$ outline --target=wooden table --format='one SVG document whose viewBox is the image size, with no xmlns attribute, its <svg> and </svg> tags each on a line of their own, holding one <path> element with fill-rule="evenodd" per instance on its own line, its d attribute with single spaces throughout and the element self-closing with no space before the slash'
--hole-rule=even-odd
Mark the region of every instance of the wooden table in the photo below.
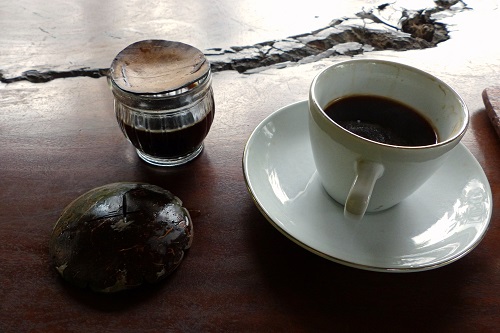
<svg viewBox="0 0 500 333">
<path fill-rule="evenodd" d="M 495 332 L 500 326 L 500 214 L 498 210 L 500 187 L 500 142 L 486 115 L 481 98 L 482 89 L 500 83 L 500 48 L 494 33 L 499 16 L 499 1 L 467 1 L 467 9 L 460 2 L 449 10 L 439 12 L 435 18 L 449 27 L 451 38 L 433 48 L 406 51 L 358 49 L 355 56 L 394 60 L 416 66 L 437 76 L 454 87 L 465 100 L 471 112 L 471 125 L 463 141 L 482 166 L 493 190 L 494 208 L 489 230 L 480 244 L 467 256 L 445 267 L 420 273 L 396 274 L 371 272 L 342 266 L 310 253 L 287 239 L 263 218 L 247 191 L 241 167 L 243 148 L 253 129 L 269 114 L 281 107 L 307 98 L 310 81 L 322 68 L 352 56 L 336 54 L 298 62 L 279 62 L 267 68 L 244 73 L 220 69 L 213 76 L 217 115 L 201 156 L 185 166 L 173 168 L 152 167 L 142 162 L 122 135 L 114 118 L 111 93 L 101 72 L 121 49 L 137 40 L 149 38 L 177 39 L 202 48 L 214 64 L 224 55 L 230 63 L 243 53 L 223 53 L 231 46 L 247 46 L 311 32 L 335 19 L 349 17 L 356 26 L 355 14 L 368 7 L 362 0 L 336 7 L 313 0 L 306 9 L 289 2 L 241 1 L 167 1 L 160 4 L 152 1 L 51 1 L 45 4 L 30 0 L 0 3 L 0 192 L 0 332 L 353 332 L 358 331 Z M 149 182 L 169 189 L 183 200 L 194 220 L 195 236 L 192 248 L 177 271 L 160 284 L 111 295 L 94 293 L 65 284 L 52 266 L 48 253 L 48 241 L 52 227 L 64 207 L 79 195 L 95 187 L 118 181 Z M 400 1 L 390 6 L 395 12 L 409 3 Z M 412 9 L 423 9 L 434 3 L 427 1 Z M 373 13 L 391 9 L 381 5 Z"/>
</svg>

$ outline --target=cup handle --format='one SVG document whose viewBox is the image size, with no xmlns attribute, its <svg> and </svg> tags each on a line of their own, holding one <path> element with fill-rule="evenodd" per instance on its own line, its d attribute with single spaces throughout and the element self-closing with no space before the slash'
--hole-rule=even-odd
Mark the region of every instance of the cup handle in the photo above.
<svg viewBox="0 0 500 333">
<path fill-rule="evenodd" d="M 363 217 L 365 213 L 369 203 L 375 183 L 382 175 L 384 172 L 384 168 L 382 164 L 374 162 L 361 160 L 356 162 L 356 170 L 357 174 L 349 193 L 344 208 L 344 216 L 348 219 L 356 221 L 360 221 Z"/>
</svg>

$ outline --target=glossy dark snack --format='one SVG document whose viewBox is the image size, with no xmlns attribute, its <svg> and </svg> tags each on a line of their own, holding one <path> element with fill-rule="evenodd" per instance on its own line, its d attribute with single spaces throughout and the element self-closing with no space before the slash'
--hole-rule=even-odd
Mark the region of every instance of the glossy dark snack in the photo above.
<svg viewBox="0 0 500 333">
<path fill-rule="evenodd" d="M 162 280 L 178 267 L 192 241 L 193 227 L 188 211 L 182 207 L 182 202 L 168 191 L 157 186 L 147 184 L 127 183 L 114 183 L 93 189 L 76 199 L 65 208 L 54 227 L 49 246 L 54 265 L 64 279 L 80 287 L 88 286 L 93 290 L 103 292 L 113 292 L 136 287 L 146 282 L 153 283 Z"/>
</svg>

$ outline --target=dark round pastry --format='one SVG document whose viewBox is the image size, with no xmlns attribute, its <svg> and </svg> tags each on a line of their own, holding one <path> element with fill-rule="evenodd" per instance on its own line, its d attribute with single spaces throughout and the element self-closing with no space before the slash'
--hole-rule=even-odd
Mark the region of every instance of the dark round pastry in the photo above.
<svg viewBox="0 0 500 333">
<path fill-rule="evenodd" d="M 54 226 L 49 245 L 50 253 L 56 268 L 64 279 L 80 287 L 88 286 L 93 290 L 101 292 L 113 292 L 136 287 L 146 282 L 152 283 L 160 281 L 176 269 L 183 258 L 185 252 L 191 245 L 193 234 L 193 228 L 189 212 L 182 206 L 182 202 L 168 191 L 160 187 L 148 184 L 134 183 L 114 183 L 93 189 L 79 197 L 67 206 Z"/>
</svg>

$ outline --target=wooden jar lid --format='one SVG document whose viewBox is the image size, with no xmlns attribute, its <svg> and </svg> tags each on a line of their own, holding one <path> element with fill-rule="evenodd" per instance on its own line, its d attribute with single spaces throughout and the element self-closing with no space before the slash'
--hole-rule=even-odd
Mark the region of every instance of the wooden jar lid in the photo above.
<svg viewBox="0 0 500 333">
<path fill-rule="evenodd" d="M 204 55 L 201 51 L 194 47 L 183 43 L 163 40 L 145 40 L 131 44 L 124 49 L 116 56 L 111 65 L 110 72 L 110 76 L 114 83 L 121 89 L 128 92 L 139 94 L 156 94 L 174 91 L 186 87 L 202 78 L 209 72 L 210 66 Z"/>
</svg>

